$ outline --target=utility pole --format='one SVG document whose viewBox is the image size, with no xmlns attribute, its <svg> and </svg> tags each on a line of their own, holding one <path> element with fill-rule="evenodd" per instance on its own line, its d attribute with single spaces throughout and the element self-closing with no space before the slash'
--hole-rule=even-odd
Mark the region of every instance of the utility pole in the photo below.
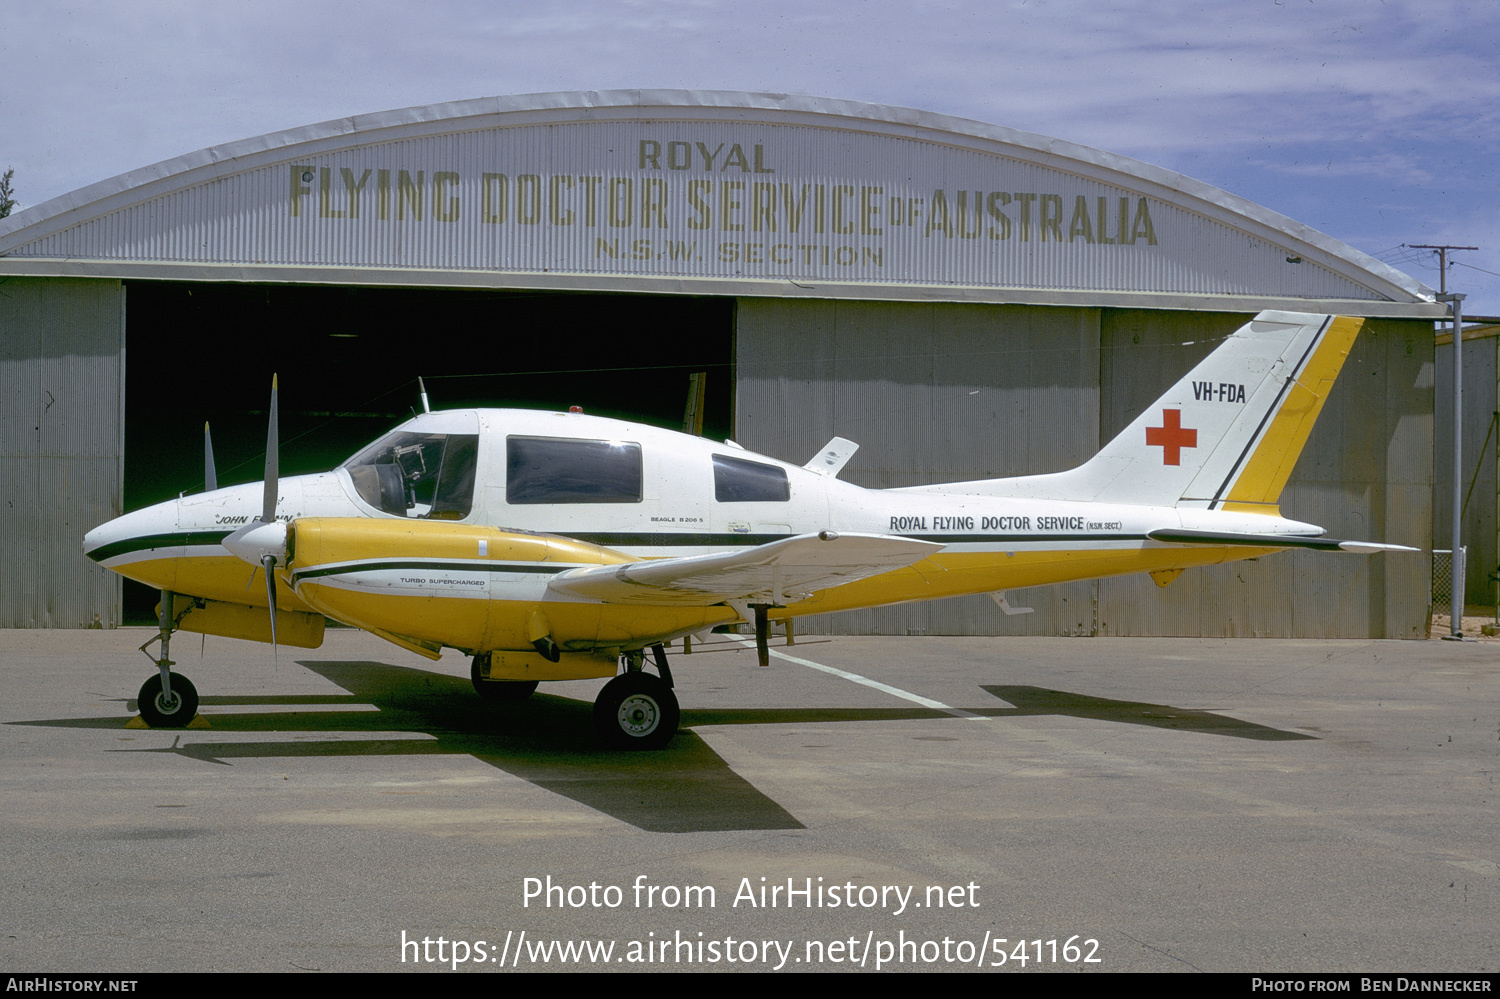
<svg viewBox="0 0 1500 999">
<path fill-rule="evenodd" d="M 1453 363 L 1452 368 L 1453 392 L 1453 441 L 1452 445 L 1453 483 L 1452 525 L 1450 567 L 1450 633 L 1444 639 L 1463 641 L 1462 620 L 1465 606 L 1466 552 L 1462 545 L 1462 439 L 1463 421 L 1462 398 L 1462 301 L 1466 296 L 1462 294 L 1449 294 L 1446 289 L 1447 253 L 1451 250 L 1477 250 L 1475 246 L 1433 245 L 1410 245 L 1414 249 L 1429 249 L 1438 252 L 1440 259 L 1440 292 L 1437 300 L 1450 304 L 1453 328 Z"/>
</svg>

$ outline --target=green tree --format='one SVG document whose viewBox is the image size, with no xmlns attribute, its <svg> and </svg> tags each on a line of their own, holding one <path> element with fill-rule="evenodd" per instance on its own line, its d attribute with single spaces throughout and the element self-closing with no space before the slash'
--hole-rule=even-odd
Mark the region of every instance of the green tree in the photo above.
<svg viewBox="0 0 1500 999">
<path fill-rule="evenodd" d="M 15 168 L 10 167 L 0 177 L 0 219 L 8 216 L 17 204 L 13 197 L 12 180 Z"/>
</svg>

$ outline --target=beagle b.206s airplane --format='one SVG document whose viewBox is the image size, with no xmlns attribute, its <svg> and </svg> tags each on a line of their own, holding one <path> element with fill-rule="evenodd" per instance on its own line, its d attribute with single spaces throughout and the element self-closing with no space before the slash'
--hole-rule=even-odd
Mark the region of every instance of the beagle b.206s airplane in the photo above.
<svg viewBox="0 0 1500 999">
<path fill-rule="evenodd" d="M 606 743 L 652 749 L 670 740 L 679 720 L 665 644 L 728 623 L 753 621 L 762 666 L 772 620 L 855 608 L 990 592 L 1044 584 L 1147 571 L 1163 585 L 1187 568 L 1299 548 L 1363 553 L 1406 547 L 1326 539 L 1321 528 L 1280 517 L 1277 500 L 1359 329 L 1359 319 L 1265 311 L 1230 337 L 1085 465 L 1060 473 L 882 490 L 860 488 L 836 477 L 857 446 L 838 437 L 802 467 L 697 437 L 584 414 L 481 409 L 422 413 L 328 472 L 278 479 L 274 399 L 265 481 L 186 496 L 120 517 L 88 533 L 84 552 L 106 567 L 161 590 L 158 672 L 140 690 L 141 716 L 152 726 L 182 726 L 195 717 L 198 694 L 167 657 L 175 629 L 316 648 L 326 618 L 361 628 L 436 660 L 445 646 L 471 656 L 474 688 L 490 699 L 524 699 L 540 681 L 612 677 L 595 702 L 594 723 Z M 642 669 L 649 649 L 658 675 Z"/>
</svg>

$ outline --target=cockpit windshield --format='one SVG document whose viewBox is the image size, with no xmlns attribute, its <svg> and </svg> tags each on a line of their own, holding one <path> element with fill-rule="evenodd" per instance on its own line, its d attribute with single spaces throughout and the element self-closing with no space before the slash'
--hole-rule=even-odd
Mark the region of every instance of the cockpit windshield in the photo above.
<svg viewBox="0 0 1500 999">
<path fill-rule="evenodd" d="M 461 520 L 469 514 L 472 506 L 478 450 L 478 435 L 409 432 L 397 431 L 380 439 L 344 463 L 361 498 L 377 509 L 396 516 L 445 520 Z"/>
</svg>

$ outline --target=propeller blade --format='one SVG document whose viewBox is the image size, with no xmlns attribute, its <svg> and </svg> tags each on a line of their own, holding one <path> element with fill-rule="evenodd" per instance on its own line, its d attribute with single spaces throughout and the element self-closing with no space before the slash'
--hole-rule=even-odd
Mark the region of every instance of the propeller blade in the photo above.
<svg viewBox="0 0 1500 999">
<path fill-rule="evenodd" d="M 213 453 L 209 424 L 205 420 L 204 430 L 205 489 L 210 492 L 218 489 L 215 464 Z"/>
<path fill-rule="evenodd" d="M 285 565 L 287 557 L 287 525 L 276 520 L 276 508 L 279 486 L 278 379 L 273 373 L 269 410 L 262 513 L 258 521 L 246 525 L 225 538 L 223 544 L 233 554 L 263 569 L 266 581 L 273 659 L 277 654 L 277 609 L 275 568 L 278 564 Z"/>
<path fill-rule="evenodd" d="M 267 554 L 262 556 L 261 563 L 265 574 L 270 617 L 270 626 L 273 649 L 273 659 L 276 655 L 277 651 L 276 619 L 277 615 L 277 604 L 274 568 L 276 564 L 275 555 Z"/>
<path fill-rule="evenodd" d="M 267 523 L 275 521 L 279 484 L 279 461 L 277 377 L 273 374 L 270 405 L 264 483 L 264 499 L 261 520 Z"/>
</svg>

